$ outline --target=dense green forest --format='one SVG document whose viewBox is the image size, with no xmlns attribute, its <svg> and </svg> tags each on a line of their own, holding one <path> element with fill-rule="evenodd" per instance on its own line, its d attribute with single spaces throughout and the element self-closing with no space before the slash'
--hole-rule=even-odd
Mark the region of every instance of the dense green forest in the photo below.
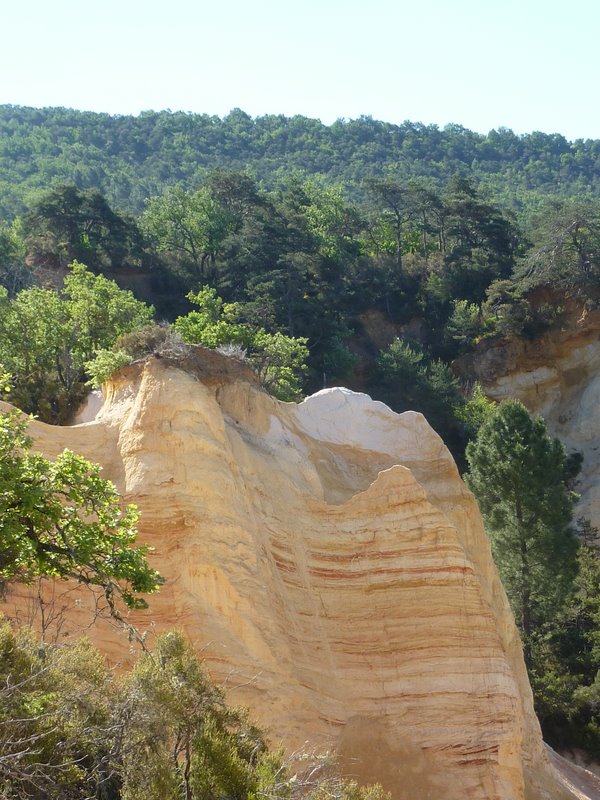
<svg viewBox="0 0 600 800">
<path fill-rule="evenodd" d="M 469 178 L 454 176 L 438 189 L 423 179 L 404 180 L 393 172 L 363 180 L 364 201 L 353 202 L 339 185 L 326 186 L 293 173 L 279 189 L 265 190 L 248 173 L 212 170 L 194 191 L 177 185 L 148 200 L 138 216 L 121 213 L 98 191 L 64 184 L 38 194 L 21 216 L 0 221 L 0 307 L 0 362 L 17 380 L 16 393 L 25 408 L 50 421 L 65 421 L 91 375 L 84 365 L 142 320 L 171 322 L 190 313 L 205 315 L 203 324 L 230 325 L 229 332 L 195 332 L 195 342 L 238 346 L 258 362 L 257 336 L 272 351 L 286 343 L 294 380 L 277 394 L 283 399 L 341 382 L 367 391 L 399 411 L 411 408 L 423 411 L 461 462 L 466 439 L 459 412 L 464 393 L 448 364 L 487 337 L 514 335 L 534 338 L 560 322 L 569 296 L 593 306 L 600 267 L 600 203 L 550 196 L 540 210 L 516 218 L 513 212 L 487 197 Z M 143 311 L 129 299 L 118 313 L 106 281 L 111 278 L 137 291 L 139 300 L 150 301 L 155 308 Z M 115 312 L 99 331 L 89 331 L 86 304 Z M 87 266 L 90 276 L 76 268 L 57 296 L 56 287 L 73 261 Z M 47 350 L 32 359 L 41 342 Z M 104 301 L 93 300 L 96 292 L 105 292 Z"/>
<path fill-rule="evenodd" d="M 525 453 L 534 445 L 556 469 L 556 491 L 565 495 L 561 513 L 540 511 L 545 501 L 532 500 L 535 540 L 524 543 L 547 554 L 555 533 L 567 548 L 554 556 L 542 584 L 527 588 L 534 601 L 523 600 L 523 586 L 510 597 L 524 637 L 537 708 L 547 733 L 556 745 L 577 744 L 600 753 L 598 610 L 600 563 L 595 549 L 577 546 L 572 518 L 577 466 L 523 410 L 494 410 L 477 387 L 458 379 L 453 363 L 489 338 L 524 337 L 532 340 L 564 322 L 568 308 L 597 308 L 600 271 L 599 143 L 538 134 L 518 136 L 504 129 L 482 137 L 457 126 L 391 125 L 366 118 L 327 126 L 305 118 L 265 117 L 253 120 L 238 109 L 224 119 L 165 112 L 122 118 L 57 109 L 42 110 L 0 107 L 0 386 L 14 404 L 52 424 L 68 421 L 86 392 L 130 360 L 156 352 L 184 362 L 193 344 L 218 348 L 250 366 L 266 389 L 284 401 L 339 383 L 368 392 L 397 411 L 421 410 L 451 449 L 463 471 L 470 457 L 471 478 L 488 513 L 488 531 L 498 536 L 496 555 L 510 596 L 516 568 L 502 545 L 511 526 L 494 528 L 498 520 L 510 520 L 507 497 L 486 499 L 486 485 L 500 483 L 479 470 L 494 435 L 503 456 L 516 441 Z M 596 536 L 584 519 L 579 526 L 590 542 Z M 529 496 L 542 497 L 546 474 Z M 496 456 L 488 464 L 503 466 Z"/>
<path fill-rule="evenodd" d="M 198 188 L 208 172 L 215 169 L 249 170 L 263 188 L 272 189 L 287 181 L 293 171 L 341 185 L 353 198 L 361 197 L 363 180 L 393 167 L 402 179 L 419 176 L 443 183 L 456 174 L 469 177 L 506 204 L 518 207 L 536 202 L 541 194 L 554 193 L 560 196 L 598 197 L 600 190 L 600 140 L 567 141 L 561 134 L 532 133 L 520 136 L 507 129 L 494 130 L 483 136 L 456 125 L 439 127 L 410 122 L 395 125 L 364 117 L 327 126 L 317 120 L 299 116 L 268 115 L 254 119 L 238 108 L 224 118 L 179 112 L 145 112 L 137 116 L 116 116 L 58 108 L 40 109 L 0 106 L 0 213 L 9 217 L 24 210 L 35 193 L 58 183 L 74 183 L 81 189 L 97 188 L 119 211 L 141 213 L 146 198 L 162 194 L 169 186 L 182 185 L 187 189 Z"/>
</svg>

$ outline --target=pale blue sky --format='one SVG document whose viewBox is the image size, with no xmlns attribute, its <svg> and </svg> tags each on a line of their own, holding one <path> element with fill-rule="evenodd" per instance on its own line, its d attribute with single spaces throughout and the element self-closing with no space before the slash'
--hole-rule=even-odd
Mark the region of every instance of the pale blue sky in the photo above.
<svg viewBox="0 0 600 800">
<path fill-rule="evenodd" d="M 224 115 L 237 106 L 253 116 L 269 113 L 302 114 L 330 123 L 339 117 L 354 118 L 363 114 L 395 123 L 409 120 L 442 125 L 453 122 L 483 133 L 503 125 L 521 133 L 537 130 L 562 133 L 569 138 L 600 138 L 598 87 L 600 80 L 600 0 L 504 0 L 496 2 L 485 0 L 308 0 L 295 4 L 272 0 L 195 0 L 3 0 L 1 10 L 0 103 L 37 106 L 55 105 L 114 113 L 133 113 L 164 108 Z"/>
</svg>

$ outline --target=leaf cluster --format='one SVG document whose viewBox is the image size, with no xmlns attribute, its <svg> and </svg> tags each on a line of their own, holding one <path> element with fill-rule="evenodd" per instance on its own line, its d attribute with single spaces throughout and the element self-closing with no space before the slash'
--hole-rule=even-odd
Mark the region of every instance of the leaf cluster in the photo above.
<svg viewBox="0 0 600 800">
<path fill-rule="evenodd" d="M 122 511 L 119 498 L 113 483 L 100 477 L 100 468 L 68 450 L 63 451 L 53 462 L 32 451 L 32 442 L 26 432 L 27 422 L 17 411 L 0 415 L 0 580 L 30 582 L 36 577 L 45 576 L 62 579 L 72 578 L 85 585 L 101 589 L 111 612 L 118 614 L 117 602 L 121 599 L 128 607 L 145 608 L 147 602 L 139 595 L 156 591 L 163 578 L 147 564 L 148 547 L 133 547 L 137 534 L 138 513 L 133 505 Z"/>
<path fill-rule="evenodd" d="M 118 678 L 86 640 L 67 646 L 42 644 L 25 630 L 15 632 L 0 619 L 0 791 L 7 800 L 73 800 L 85 797 L 119 800 L 294 800 L 301 798 L 348 800 L 389 800 L 380 787 L 359 788 L 325 773 L 321 764 L 309 759 L 306 769 L 291 773 L 281 752 L 270 751 L 263 732 L 249 720 L 246 711 L 228 706 L 222 691 L 212 684 L 198 659 L 180 633 L 172 631 L 158 637 L 153 651 L 142 654 L 130 672 Z"/>
<path fill-rule="evenodd" d="M 173 327 L 187 343 L 199 344 L 213 349 L 225 346 L 234 346 L 247 354 L 248 361 L 255 370 L 261 385 L 278 399 L 290 401 L 300 397 L 300 379 L 306 368 L 305 363 L 308 352 L 305 339 L 286 336 L 279 332 L 269 333 L 263 328 L 239 320 L 243 312 L 239 304 L 225 304 L 211 287 L 205 286 L 198 292 L 189 294 L 188 299 L 199 308 L 175 320 Z"/>
<path fill-rule="evenodd" d="M 21 290 L 12 300 L 0 286 L 0 361 L 13 380 L 11 401 L 26 412 L 35 413 L 47 422 L 65 422 L 81 400 L 88 376 L 86 365 L 96 351 L 110 348 L 117 337 L 152 322 L 153 309 L 136 299 L 130 291 L 120 289 L 115 282 L 102 275 L 94 276 L 84 265 L 74 262 L 60 291 L 36 286 Z"/>
</svg>

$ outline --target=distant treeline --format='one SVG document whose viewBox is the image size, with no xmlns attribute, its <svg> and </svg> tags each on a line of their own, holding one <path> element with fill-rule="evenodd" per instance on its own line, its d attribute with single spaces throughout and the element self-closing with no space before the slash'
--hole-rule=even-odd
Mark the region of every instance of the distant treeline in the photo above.
<svg viewBox="0 0 600 800">
<path fill-rule="evenodd" d="M 302 116 L 268 115 L 254 119 L 237 108 L 224 117 L 178 112 L 144 112 L 138 116 L 117 116 L 59 108 L 38 109 L 0 105 L 0 215 L 6 218 L 23 212 L 37 192 L 58 184 L 73 183 L 81 189 L 98 189 L 111 203 L 123 212 L 140 213 L 146 198 L 162 194 L 169 186 L 180 185 L 187 189 L 197 188 L 214 168 L 248 171 L 264 189 L 278 188 L 295 171 L 305 176 L 321 176 L 325 183 L 341 184 L 353 199 L 361 199 L 364 178 L 386 174 L 391 168 L 399 178 L 421 177 L 444 184 L 453 174 L 470 178 L 498 202 L 518 208 L 539 206 L 540 196 L 551 194 L 592 198 L 600 194 L 600 140 L 569 141 L 560 134 L 533 133 L 520 136 L 504 127 L 481 136 L 458 125 L 439 126 L 408 122 L 396 125 L 364 117 L 350 121 L 340 120 L 329 126 Z"/>
</svg>

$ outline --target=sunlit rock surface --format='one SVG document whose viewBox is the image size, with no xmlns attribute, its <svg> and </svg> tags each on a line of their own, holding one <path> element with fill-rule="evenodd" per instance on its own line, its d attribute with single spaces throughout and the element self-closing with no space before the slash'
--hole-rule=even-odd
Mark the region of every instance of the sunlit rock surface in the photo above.
<svg viewBox="0 0 600 800">
<path fill-rule="evenodd" d="M 481 381 L 487 395 L 499 401 L 508 397 L 519 398 L 531 412 L 543 416 L 552 435 L 559 437 L 569 451 L 577 450 L 583 454 L 584 460 L 577 490 L 582 497 L 576 513 L 591 520 L 596 527 L 600 527 L 600 311 L 587 312 L 580 308 L 573 308 L 566 315 L 562 327 L 533 342 L 522 339 L 497 341 L 491 344 L 484 343 L 475 353 L 462 359 L 461 368 L 464 374 Z"/>
<path fill-rule="evenodd" d="M 443 443 L 419 413 L 395 414 L 382 404 L 344 389 L 325 390 L 297 405 L 278 403 L 258 389 L 247 369 L 214 353 L 199 350 L 183 370 L 161 358 L 124 369 L 106 390 L 106 401 L 93 421 L 63 430 L 32 422 L 31 429 L 38 446 L 50 456 L 67 446 L 102 464 L 128 501 L 137 503 L 141 511 L 141 540 L 156 548 L 152 561 L 168 581 L 136 623 L 150 632 L 176 626 L 188 633 L 214 676 L 269 729 L 272 741 L 293 749 L 336 748 L 345 771 L 363 781 L 379 781 L 402 800 L 496 800 L 571 797 L 560 785 L 544 754 L 516 630 L 493 564 L 477 508 Z M 65 611 L 61 635 L 75 635 L 89 619 L 84 599 L 70 593 L 55 603 Z M 90 634 L 115 663 L 128 658 L 126 641 L 107 626 L 95 625 Z"/>
</svg>

